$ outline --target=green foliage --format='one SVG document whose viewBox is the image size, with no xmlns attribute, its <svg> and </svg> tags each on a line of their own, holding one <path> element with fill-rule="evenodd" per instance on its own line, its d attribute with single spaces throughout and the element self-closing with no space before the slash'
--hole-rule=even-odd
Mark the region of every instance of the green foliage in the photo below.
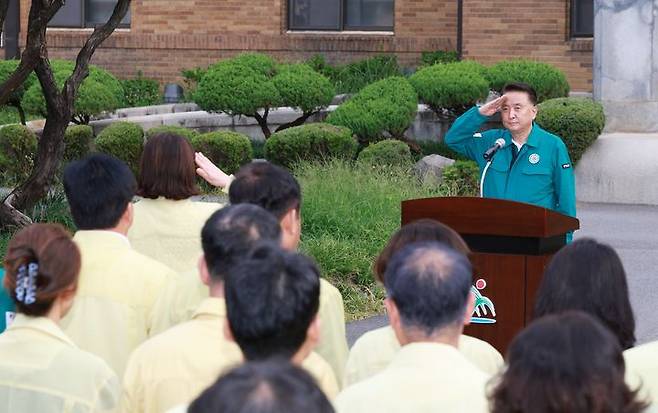
<svg viewBox="0 0 658 413">
<path fill-rule="evenodd" d="M 548 99 L 568 96 L 570 88 L 565 75 L 562 71 L 551 65 L 540 62 L 528 60 L 507 60 L 495 64 L 488 69 L 487 76 L 492 89 L 500 92 L 505 84 L 512 82 L 522 82 L 530 85 L 536 90 L 539 103 Z"/>
<path fill-rule="evenodd" d="M 305 113 L 309 113 L 317 110 L 318 108 L 328 106 L 331 102 L 333 98 L 335 90 L 329 80 L 324 76 L 320 75 L 308 66 L 302 64 L 280 65 L 277 74 L 273 77 L 272 81 L 280 96 L 281 102 L 288 106 L 301 109 Z"/>
<path fill-rule="evenodd" d="M 103 129 L 96 139 L 95 146 L 98 151 L 109 154 L 122 160 L 127 164 L 136 175 L 139 173 L 139 164 L 144 144 L 144 133 L 140 125 L 128 122 L 116 122 Z"/>
<path fill-rule="evenodd" d="M 13 104 L 20 103 L 26 90 L 36 83 L 38 83 L 37 80 L 36 75 L 32 72 L 26 79 L 24 83 L 15 91 L 12 94 L 8 100 Z M 18 66 L 20 62 L 19 60 L 0 60 L 0 84 L 4 83 L 14 73 Z"/>
<path fill-rule="evenodd" d="M 383 134 L 387 133 L 393 137 L 401 137 L 415 117 L 418 102 L 416 93 L 407 80 L 401 77 L 391 77 L 376 82 L 367 86 L 328 116 L 327 122 L 339 126 L 345 126 L 354 132 L 362 143 L 366 143 L 381 140 Z"/>
<path fill-rule="evenodd" d="M 0 170 L 2 175 L 3 181 L 9 184 L 17 184 L 28 178 L 31 172 L 33 167 L 38 143 L 36 135 L 28 128 L 22 125 L 8 125 L 0 129 Z"/>
<path fill-rule="evenodd" d="M 567 147 L 571 160 L 574 165 L 579 161 L 585 151 L 597 138 L 601 133 L 605 125 L 605 117 L 602 105 L 590 99 L 582 98 L 559 98 L 546 101 L 540 104 L 536 121 L 542 128 L 562 138 Z"/>
<path fill-rule="evenodd" d="M 357 61 L 343 66 L 339 71 L 337 79 L 337 85 L 339 89 L 339 93 L 356 93 L 368 85 L 379 80 L 391 77 L 400 76 L 401 72 L 395 55 L 379 55 L 371 58 Z"/>
<path fill-rule="evenodd" d="M 486 97 L 489 91 L 488 81 L 483 77 L 484 67 L 472 61 L 463 61 L 454 63 L 438 64 L 421 69 L 410 77 L 409 81 L 415 89 L 421 101 L 425 102 L 438 116 L 458 116 L 478 101 Z"/>
<path fill-rule="evenodd" d="M 156 80 L 144 77 L 140 70 L 136 79 L 121 80 L 124 91 L 124 101 L 128 107 L 137 107 L 155 105 L 162 102 L 162 97 L 160 93 L 159 84 Z"/>
<path fill-rule="evenodd" d="M 265 157 L 271 162 L 289 167 L 301 160 L 322 160 L 332 158 L 354 159 L 358 145 L 350 130 L 346 128 L 320 123 L 315 123 L 290 128 L 274 133 L 265 143 Z"/>
<path fill-rule="evenodd" d="M 305 64 L 310 67 L 315 71 L 323 75 L 333 83 L 336 87 L 339 82 L 340 69 L 327 63 L 323 55 L 317 54 L 305 61 Z"/>
<path fill-rule="evenodd" d="M 85 157 L 92 149 L 93 141 L 94 137 L 93 130 L 89 125 L 75 125 L 67 127 L 64 137 L 65 146 L 63 159 L 66 163 Z"/>
<path fill-rule="evenodd" d="M 164 125 L 149 129 L 145 132 L 145 136 L 147 140 L 153 136 L 157 134 L 164 133 L 169 133 L 179 135 L 185 138 L 191 142 L 199 133 L 195 130 L 187 128 L 182 126 L 168 125 Z"/>
<path fill-rule="evenodd" d="M 457 51 L 449 50 L 439 50 L 437 51 L 427 51 L 421 53 L 421 67 L 430 66 L 441 63 L 450 63 L 459 61 L 459 54 Z"/>
<path fill-rule="evenodd" d="M 207 69 L 198 67 L 190 69 L 186 69 L 181 72 L 185 86 L 184 89 L 185 101 L 192 101 L 198 83 L 206 72 Z"/>
<path fill-rule="evenodd" d="M 253 156 L 253 150 L 249 138 L 245 135 L 234 132 L 224 131 L 222 132 L 213 132 L 195 135 L 192 139 L 192 145 L 196 151 L 202 152 L 225 172 L 229 174 L 236 172 L 241 166 L 251 161 Z"/>
<path fill-rule="evenodd" d="M 358 158 L 359 162 L 373 166 L 385 166 L 396 165 L 410 167 L 412 162 L 412 157 L 409 146 L 405 143 L 401 141 L 392 139 L 387 139 L 380 142 L 371 144 L 360 152 Z"/>
<path fill-rule="evenodd" d="M 17 123 L 21 122 L 19 113 L 16 107 L 12 106 L 0 106 L 0 125 L 4 125 Z M 30 114 L 26 114 L 26 120 L 28 121 L 37 119 L 42 118 L 39 116 L 32 115 Z"/>
<path fill-rule="evenodd" d="M 478 166 L 474 161 L 466 160 L 457 160 L 454 164 L 446 167 L 443 171 L 443 180 L 441 188 L 447 195 L 454 196 L 476 196 L 479 192 L 479 186 L 480 172 Z"/>
</svg>

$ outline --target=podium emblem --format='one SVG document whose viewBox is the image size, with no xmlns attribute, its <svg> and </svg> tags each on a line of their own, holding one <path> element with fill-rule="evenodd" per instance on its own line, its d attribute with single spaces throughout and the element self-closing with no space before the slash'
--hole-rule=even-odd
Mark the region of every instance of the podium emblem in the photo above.
<svg viewBox="0 0 658 413">
<path fill-rule="evenodd" d="M 492 324 L 496 323 L 496 315 L 494 303 L 487 297 L 483 295 L 480 291 L 486 288 L 487 282 L 483 279 L 478 279 L 473 287 L 471 287 L 471 292 L 475 297 L 475 306 L 472 314 L 471 321 L 472 324 Z"/>
</svg>

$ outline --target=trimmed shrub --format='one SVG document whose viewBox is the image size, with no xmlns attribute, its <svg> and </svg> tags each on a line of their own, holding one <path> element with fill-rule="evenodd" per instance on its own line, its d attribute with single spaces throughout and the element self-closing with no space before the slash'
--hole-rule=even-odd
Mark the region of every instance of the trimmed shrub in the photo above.
<svg viewBox="0 0 658 413">
<path fill-rule="evenodd" d="M 179 135 L 185 138 L 191 142 L 193 138 L 199 134 L 196 130 L 190 129 L 182 126 L 168 125 L 164 125 L 149 129 L 145 132 L 145 136 L 146 140 L 150 139 L 154 135 L 162 133 L 170 133 Z"/>
<path fill-rule="evenodd" d="M 273 78 L 272 81 L 278 93 L 282 103 L 288 106 L 300 109 L 305 113 L 315 112 L 320 107 L 325 107 L 329 105 L 333 99 L 335 90 L 329 80 L 324 76 L 320 75 L 308 66 L 301 64 L 283 65 L 279 67 L 278 72 Z"/>
<path fill-rule="evenodd" d="M 222 131 L 195 135 L 192 140 L 192 145 L 196 151 L 202 152 L 225 172 L 229 174 L 236 172 L 241 166 L 251 161 L 253 156 L 253 152 L 250 140 L 247 136 L 239 133 L 227 131 Z"/>
<path fill-rule="evenodd" d="M 536 90 L 539 103 L 548 99 L 568 96 L 570 88 L 566 77 L 562 71 L 551 65 L 540 62 L 528 60 L 509 60 L 507 61 L 502 61 L 490 67 L 487 72 L 487 76 L 492 89 L 500 92 L 505 84 L 512 82 L 523 82 L 532 86 Z"/>
<path fill-rule="evenodd" d="M 412 157 L 409 146 L 405 143 L 398 140 L 388 139 L 383 141 L 371 144 L 360 152 L 358 158 L 358 162 L 364 163 L 374 166 L 389 166 L 393 165 L 406 166 L 410 166 L 412 162 Z"/>
<path fill-rule="evenodd" d="M 459 54 L 457 51 L 449 50 L 450 51 L 443 50 L 439 50 L 431 52 L 427 51 L 421 53 L 421 67 L 434 65 L 441 63 L 450 63 L 459 61 Z"/>
<path fill-rule="evenodd" d="M 121 81 L 124 91 L 124 98 L 125 104 L 129 107 L 137 107 L 155 105 L 162 102 L 162 97 L 160 93 L 159 83 L 156 80 L 144 77 L 141 72 L 138 72 L 138 76 L 134 79 L 126 79 Z"/>
<path fill-rule="evenodd" d="M 127 164 L 136 175 L 139 173 L 139 163 L 144 144 L 144 133 L 140 125 L 129 122 L 116 122 L 103 129 L 96 139 L 95 143 L 96 149 L 100 152 L 106 153 L 122 160 Z"/>
<path fill-rule="evenodd" d="M 315 123 L 290 128 L 274 133 L 265 143 L 265 157 L 271 162 L 288 167 L 299 161 L 306 160 L 323 160 L 331 158 L 353 159 L 359 145 L 348 128 L 321 123 Z"/>
<path fill-rule="evenodd" d="M 383 139 L 382 135 L 386 133 L 393 137 L 402 137 L 405 131 L 416 116 L 418 101 L 416 93 L 407 80 L 401 77 L 390 77 L 376 82 L 366 87 L 353 97 L 341 105 L 327 117 L 327 122 L 339 126 L 345 126 L 354 132 L 362 143 L 368 143 Z"/>
<path fill-rule="evenodd" d="M 574 165 L 579 161 L 585 151 L 597 138 L 601 133 L 605 125 L 605 117 L 602 105 L 590 99 L 582 98 L 559 98 L 545 101 L 539 107 L 536 121 L 541 127 L 563 139 L 568 149 L 571 160 Z"/>
<path fill-rule="evenodd" d="M 431 110 L 441 117 L 454 117 L 461 114 L 481 99 L 486 98 L 489 91 L 489 85 L 483 74 L 486 70 L 483 66 L 471 61 L 463 61 L 454 63 L 438 64 L 421 69 L 409 78 L 409 81 L 415 89 L 421 101 L 427 104 Z"/>
<path fill-rule="evenodd" d="M 33 84 L 37 83 L 36 75 L 32 72 L 26 79 L 21 86 L 12 93 L 7 101 L 7 105 L 14 107 L 18 110 L 22 110 L 22 100 L 26 90 L 30 88 Z M 0 60 L 0 84 L 4 83 L 11 76 L 18 66 L 20 61 L 18 60 Z M 4 122 L 7 123 L 14 123 L 12 122 Z"/>
<path fill-rule="evenodd" d="M 92 147 L 94 136 L 92 127 L 88 125 L 75 125 L 67 128 L 64 135 L 65 146 L 63 160 L 67 163 L 85 157 L 92 149 Z"/>
<path fill-rule="evenodd" d="M 337 87 L 340 93 L 356 93 L 371 83 L 387 78 L 396 76 L 400 76 L 401 72 L 395 55 L 380 55 L 366 59 L 347 64 L 340 69 L 337 78 Z"/>
<path fill-rule="evenodd" d="M 479 192 L 479 186 L 480 172 L 478 166 L 474 161 L 466 160 L 456 160 L 454 164 L 447 166 L 443 171 L 443 180 L 441 188 L 444 193 L 449 196 L 476 196 Z"/>
<path fill-rule="evenodd" d="M 31 172 L 33 167 L 38 143 L 36 135 L 28 128 L 22 125 L 9 125 L 0 129 L 0 170 L 2 174 L 3 180 L 10 184 L 16 184 L 21 182 L 28 178 Z"/>
<path fill-rule="evenodd" d="M 185 101 L 193 101 L 193 97 L 198 83 L 205 74 L 207 69 L 196 67 L 197 68 L 181 70 L 181 74 L 185 85 L 184 90 L 184 97 Z"/>
</svg>

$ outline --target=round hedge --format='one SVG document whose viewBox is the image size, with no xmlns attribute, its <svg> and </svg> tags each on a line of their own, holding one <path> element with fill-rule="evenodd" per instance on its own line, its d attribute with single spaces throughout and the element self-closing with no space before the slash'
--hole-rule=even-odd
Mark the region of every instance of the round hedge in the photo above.
<svg viewBox="0 0 658 413">
<path fill-rule="evenodd" d="M 402 141 L 391 139 L 387 139 L 380 142 L 374 143 L 363 149 L 358 156 L 358 162 L 376 166 L 388 166 L 392 165 L 401 166 L 410 166 L 412 162 L 412 157 L 410 149 L 408 145 Z"/>
<path fill-rule="evenodd" d="M 409 81 L 416 91 L 421 101 L 427 104 L 437 114 L 443 113 L 444 109 L 455 115 L 462 113 L 467 108 L 473 105 L 479 100 L 485 98 L 489 91 L 489 84 L 485 77 L 486 68 L 478 63 L 469 61 L 463 61 L 454 63 L 438 64 L 423 68 L 410 77 Z"/>
<path fill-rule="evenodd" d="M 405 131 L 416 116 L 418 101 L 416 93 L 411 85 L 404 77 L 390 77 L 368 85 L 328 116 L 327 122 L 334 125 L 346 127 L 354 132 L 362 143 L 374 142 L 383 139 L 383 134 L 387 133 L 393 137 L 402 137 Z"/>
<path fill-rule="evenodd" d="M 149 129 L 145 132 L 145 136 L 147 140 L 157 134 L 165 133 L 169 133 L 179 135 L 185 138 L 191 142 L 193 138 L 199 134 L 196 130 L 190 129 L 182 126 L 168 125 L 164 125 Z"/>
<path fill-rule="evenodd" d="M 121 81 L 124 92 L 124 102 L 129 107 L 138 107 L 155 105 L 162 102 L 162 96 L 160 92 L 159 84 L 157 80 L 144 77 L 139 73 L 137 77 L 133 79 L 126 79 Z"/>
<path fill-rule="evenodd" d="M 568 96 L 570 87 L 565 75 L 562 71 L 551 65 L 540 62 L 528 60 L 510 60 L 506 61 L 502 61 L 488 68 L 487 75 L 491 89 L 500 92 L 505 84 L 513 82 L 521 82 L 526 83 L 533 87 L 537 93 L 538 101 L 543 102 L 544 100 Z"/>
<path fill-rule="evenodd" d="M 63 158 L 65 162 L 70 162 L 85 157 L 92 149 L 94 136 L 92 127 L 88 125 L 74 125 L 67 128 L 64 135 L 65 148 Z"/>
<path fill-rule="evenodd" d="M 315 71 L 305 64 L 280 65 L 277 75 L 273 77 L 272 81 L 279 94 L 281 101 L 284 105 L 300 109 L 304 112 L 311 112 L 320 107 L 328 106 L 331 102 L 334 96 L 335 89 L 329 80 L 324 76 Z"/>
<path fill-rule="evenodd" d="M 253 150 L 250 139 L 245 135 L 239 133 L 227 131 L 217 131 L 194 136 L 191 142 L 195 150 L 203 153 L 223 170 L 229 174 L 236 172 L 241 166 L 251 161 L 253 156 Z"/>
<path fill-rule="evenodd" d="M 97 150 L 101 152 L 109 154 L 124 161 L 137 176 L 139 170 L 139 164 L 144 144 L 144 133 L 140 125 L 129 122 L 116 122 L 103 129 L 96 139 L 95 144 Z"/>
<path fill-rule="evenodd" d="M 567 147 L 572 163 L 576 164 L 586 150 L 597 138 L 601 133 L 605 125 L 605 118 L 603 107 L 598 103 L 586 98 L 558 98 L 545 101 L 539 105 L 536 121 L 542 128 L 562 138 Z"/>
<path fill-rule="evenodd" d="M 274 133 L 266 142 L 264 149 L 266 159 L 273 163 L 288 167 L 301 160 L 321 160 L 333 158 L 353 159 L 358 147 L 358 143 L 348 128 L 321 123 L 314 123 L 290 128 Z"/>
<path fill-rule="evenodd" d="M 33 168 L 38 143 L 36 135 L 26 126 L 14 124 L 0 128 L 0 170 L 5 180 L 10 184 L 16 184 L 21 182 L 28 178 Z"/>
</svg>

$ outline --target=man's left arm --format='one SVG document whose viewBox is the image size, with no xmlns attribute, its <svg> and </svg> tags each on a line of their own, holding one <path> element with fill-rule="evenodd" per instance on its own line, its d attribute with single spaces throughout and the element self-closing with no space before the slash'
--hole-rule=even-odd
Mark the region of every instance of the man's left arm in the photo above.
<svg viewBox="0 0 658 413">
<path fill-rule="evenodd" d="M 575 186 L 574 169 L 566 147 L 561 140 L 557 146 L 556 163 L 554 167 L 554 188 L 557 200 L 557 211 L 569 216 L 576 217 L 576 207 Z"/>
</svg>

